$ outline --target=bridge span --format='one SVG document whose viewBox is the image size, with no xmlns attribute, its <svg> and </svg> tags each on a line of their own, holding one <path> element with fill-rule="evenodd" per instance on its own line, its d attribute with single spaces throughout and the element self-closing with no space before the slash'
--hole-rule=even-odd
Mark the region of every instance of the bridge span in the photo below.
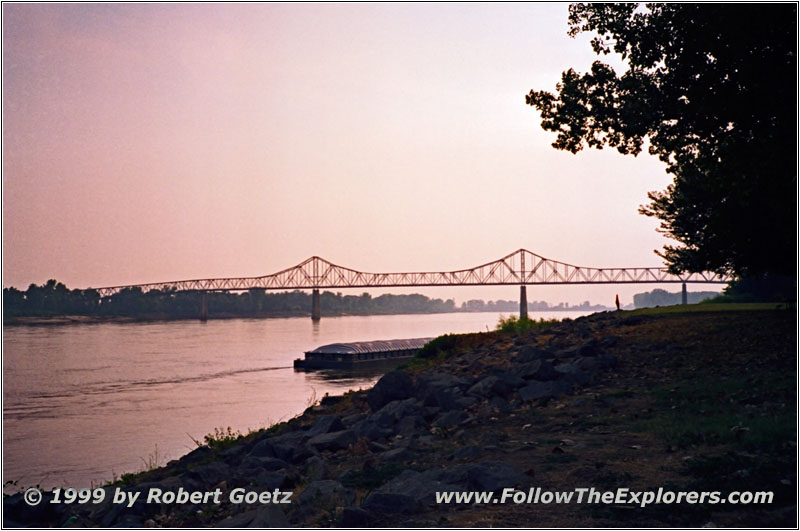
<svg viewBox="0 0 800 531">
<path fill-rule="evenodd" d="M 96 288 L 101 297 L 108 297 L 127 289 L 170 291 L 195 291 L 203 293 L 201 319 L 207 319 L 207 307 L 205 293 L 212 291 L 245 291 L 253 289 L 278 290 L 312 289 L 312 319 L 320 319 L 319 290 L 327 288 L 355 288 L 520 285 L 520 317 L 527 317 L 526 285 L 588 284 L 631 284 L 682 283 L 683 303 L 686 303 L 686 283 L 721 284 L 731 281 L 729 276 L 710 272 L 671 274 L 663 267 L 603 268 L 577 266 L 545 258 L 524 249 L 520 249 L 499 259 L 468 269 L 439 272 L 367 273 L 337 265 L 315 255 L 294 266 L 272 274 L 255 277 L 220 278 L 185 280 Z"/>
</svg>

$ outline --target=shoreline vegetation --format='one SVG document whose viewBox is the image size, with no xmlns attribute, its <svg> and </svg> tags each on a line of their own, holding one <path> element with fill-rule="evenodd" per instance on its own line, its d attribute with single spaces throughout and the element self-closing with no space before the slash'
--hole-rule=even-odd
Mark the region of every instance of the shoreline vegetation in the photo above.
<svg viewBox="0 0 800 531">
<path fill-rule="evenodd" d="M 20 316 L 4 317 L 3 326 L 51 326 L 78 324 L 125 323 L 138 323 L 184 321 L 195 321 L 198 317 L 143 316 L 130 317 L 126 316 L 96 316 L 74 315 L 55 315 L 51 316 Z M 301 317 L 306 318 L 310 316 L 310 312 L 296 311 L 298 312 L 278 312 L 274 313 L 248 316 L 229 314 L 216 314 L 208 318 L 218 320 L 233 319 L 272 319 Z M 369 316 L 382 315 L 412 315 L 417 314 L 432 315 L 442 313 L 477 313 L 481 310 L 466 311 L 456 310 L 452 312 L 413 312 L 395 313 L 391 312 L 371 313 L 322 313 L 323 317 Z M 568 311 L 582 311 L 569 308 L 560 310 L 556 309 L 546 310 L 549 312 Z M 497 310 L 482 310 L 489 312 Z"/>
<path fill-rule="evenodd" d="M 796 527 L 796 313 L 792 304 L 700 304 L 603 313 L 557 322 L 541 320 L 529 326 L 515 318 L 502 321 L 495 332 L 441 335 L 403 366 L 383 376 L 371 389 L 324 397 L 291 420 L 243 435 L 224 428 L 206 436 L 196 449 L 162 467 L 124 476 L 104 489 L 146 493 L 149 489 L 201 491 L 221 490 L 222 503 L 101 505 L 86 508 L 43 503 L 39 511 L 25 506 L 21 493 L 4 497 L 4 526 L 241 527 L 530 527 L 534 522 L 537 527 Z M 772 503 L 758 505 L 663 503 L 645 506 L 601 503 L 544 504 L 435 504 L 435 492 L 489 491 L 499 496 L 505 488 L 527 489 L 537 486 L 552 492 L 591 487 L 603 492 L 626 488 L 637 491 L 719 491 L 725 496 L 733 491 L 772 492 Z M 293 492 L 291 505 L 231 504 L 227 494 L 238 488 L 261 492 L 279 490 Z"/>
<path fill-rule="evenodd" d="M 102 322 L 134 322 L 141 321 L 195 319 L 199 318 L 202 304 L 202 293 L 167 290 L 152 290 L 145 292 L 138 288 L 128 288 L 108 297 L 101 297 L 98 291 L 93 289 L 70 289 L 54 279 L 40 285 L 31 284 L 25 292 L 12 287 L 3 289 L 3 324 L 64 324 Z M 321 316 L 422 314 L 461 312 L 519 312 L 519 302 L 506 300 L 468 300 L 457 306 L 454 299 L 432 299 L 420 294 L 383 294 L 374 298 L 368 293 L 353 295 L 323 291 L 320 295 Z M 312 305 L 312 294 L 303 291 L 269 292 L 262 289 L 253 289 L 242 293 L 209 292 L 205 295 L 209 319 L 244 318 L 276 318 L 309 316 Z M 611 308 L 586 301 L 575 307 L 563 302 L 553 306 L 544 301 L 531 301 L 528 305 L 529 311 L 603 311 Z"/>
</svg>

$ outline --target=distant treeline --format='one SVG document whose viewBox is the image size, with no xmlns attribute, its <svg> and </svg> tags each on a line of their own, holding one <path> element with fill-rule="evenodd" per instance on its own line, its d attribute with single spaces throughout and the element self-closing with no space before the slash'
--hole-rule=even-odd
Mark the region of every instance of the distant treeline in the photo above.
<svg viewBox="0 0 800 531">
<path fill-rule="evenodd" d="M 635 308 L 641 308 L 676 305 L 682 303 L 682 296 L 681 292 L 670 292 L 660 289 L 655 289 L 649 292 L 634 294 L 633 299 Z M 720 292 L 687 292 L 687 301 L 690 305 L 696 303 L 719 296 Z"/>
<path fill-rule="evenodd" d="M 94 289 L 69 289 L 63 284 L 53 279 L 40 286 L 33 284 L 25 291 L 12 288 L 3 288 L 3 309 L 6 317 L 49 316 L 67 315 L 184 318 L 198 317 L 201 306 L 201 293 L 164 290 L 152 290 L 144 292 L 139 288 L 128 288 L 108 297 L 103 297 Z M 311 312 L 311 294 L 300 291 L 274 293 L 259 289 L 239 293 L 211 292 L 206 294 L 209 316 L 263 316 L 279 314 L 301 314 Z M 323 314 L 348 314 L 434 313 L 456 311 L 455 300 L 431 299 L 420 294 L 406 295 L 386 294 L 373 298 L 368 292 L 357 296 L 326 292 L 320 293 L 320 301 Z"/>
<path fill-rule="evenodd" d="M 528 311 L 601 311 L 611 309 L 602 305 L 592 304 L 588 301 L 572 306 L 568 303 L 561 302 L 556 305 L 551 305 L 545 301 L 528 301 Z M 498 300 L 486 302 L 482 300 L 470 300 L 463 303 L 460 307 L 461 311 L 513 311 L 515 312 L 519 310 L 519 301 Z"/>
<path fill-rule="evenodd" d="M 139 288 L 128 288 L 108 297 L 101 297 L 98 291 L 93 289 L 70 289 L 54 279 L 41 285 L 31 284 L 25 292 L 12 287 L 3 289 L 3 309 L 5 318 L 22 317 L 46 317 L 70 315 L 83 316 L 148 318 L 194 318 L 199 316 L 201 305 L 201 294 L 197 292 L 181 292 L 166 290 L 152 290 L 144 292 Z M 325 291 L 320 294 L 321 314 L 385 314 L 496 311 L 517 312 L 520 304 L 516 301 L 500 300 L 494 301 L 470 300 L 457 307 L 454 300 L 432 299 L 420 294 L 403 295 L 385 294 L 375 297 L 367 293 L 359 295 L 346 295 Z M 296 290 L 289 292 L 269 292 L 259 288 L 240 293 L 210 292 L 206 295 L 209 316 L 254 317 L 277 315 L 299 315 L 311 313 L 311 293 Z M 577 306 L 561 303 L 553 307 L 543 301 L 531 301 L 528 305 L 530 311 L 565 310 L 588 311 L 603 310 L 607 308 L 585 302 Z"/>
</svg>

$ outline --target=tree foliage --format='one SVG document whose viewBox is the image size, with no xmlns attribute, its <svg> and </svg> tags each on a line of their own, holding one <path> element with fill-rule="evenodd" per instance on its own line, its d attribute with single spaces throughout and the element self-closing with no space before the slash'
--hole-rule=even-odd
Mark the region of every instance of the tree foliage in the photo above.
<svg viewBox="0 0 800 531">
<path fill-rule="evenodd" d="M 201 302 L 201 292 L 151 289 L 145 293 L 140 287 L 125 288 L 110 296 L 101 297 L 96 289 L 69 289 L 62 283 L 52 279 L 41 285 L 31 284 L 25 292 L 11 286 L 3 289 L 3 309 L 5 317 L 48 317 L 69 315 L 82 316 L 178 319 L 199 317 Z M 384 294 L 374 297 L 365 292 L 359 295 L 344 295 L 340 292 L 322 291 L 319 296 L 323 314 L 351 314 L 356 315 L 434 313 L 465 311 L 517 311 L 519 302 L 502 300 L 493 301 L 473 300 L 456 308 L 454 299 L 433 299 L 420 294 Z M 206 295 L 209 314 L 215 317 L 257 317 L 308 313 L 312 305 L 310 293 L 298 290 L 283 292 L 268 292 L 263 289 L 252 289 L 242 293 L 210 292 Z M 585 311 L 607 309 L 600 305 L 591 305 L 588 300 L 577 306 L 561 303 L 552 306 L 544 301 L 531 301 L 528 308 L 533 311 L 562 310 Z"/>
<path fill-rule="evenodd" d="M 201 293 L 197 292 L 154 289 L 146 292 L 138 287 L 126 288 L 110 296 L 101 297 L 97 290 L 68 289 L 64 284 L 55 280 L 51 280 L 41 285 L 31 284 L 25 292 L 12 287 L 3 289 L 3 308 L 5 316 L 14 317 L 76 315 L 109 317 L 156 318 L 198 318 L 201 306 Z M 255 317 L 282 314 L 304 314 L 311 310 L 311 294 L 297 290 L 288 292 L 269 293 L 262 289 L 252 289 L 242 293 L 211 292 L 207 294 L 208 312 L 214 316 L 228 316 Z M 325 291 L 320 294 L 321 304 L 325 312 L 341 314 L 392 314 L 449 312 L 456 311 L 455 300 L 432 299 L 419 294 L 402 295 L 384 294 L 374 298 L 368 292 L 358 296 Z"/>
<path fill-rule="evenodd" d="M 644 148 L 664 162 L 675 180 L 664 191 L 648 193 L 650 204 L 640 207 L 640 213 L 660 219 L 660 231 L 680 243 L 656 252 L 664 258 L 672 272 L 712 270 L 744 276 L 795 275 L 796 235 L 796 4 L 704 4 L 572 4 L 569 9 L 569 35 L 593 31 L 592 48 L 597 55 L 620 54 L 628 69 L 620 74 L 603 61 L 595 61 L 588 73 L 579 74 L 572 69 L 565 71 L 555 93 L 531 90 L 525 101 L 540 110 L 543 129 L 559 133 L 553 147 L 575 153 L 587 146 L 596 148 L 613 147 L 623 154 L 638 155 Z"/>
</svg>

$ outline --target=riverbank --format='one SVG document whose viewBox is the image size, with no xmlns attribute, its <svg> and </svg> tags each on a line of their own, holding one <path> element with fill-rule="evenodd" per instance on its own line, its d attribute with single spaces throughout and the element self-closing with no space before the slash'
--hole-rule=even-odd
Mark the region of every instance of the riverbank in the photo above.
<svg viewBox="0 0 800 531">
<path fill-rule="evenodd" d="M 81 324 L 167 322 L 176 321 L 197 321 L 199 317 L 173 317 L 165 315 L 152 315 L 131 317 L 127 316 L 96 316 L 74 315 L 57 315 L 55 316 L 15 316 L 4 318 L 2 326 L 55 326 Z M 283 311 L 253 315 L 219 314 L 209 315 L 209 320 L 248 319 L 278 319 L 302 317 L 311 317 L 310 311 L 297 311 L 293 312 Z M 357 316 L 417 315 L 438 315 L 450 313 L 489 313 L 485 311 L 464 310 L 463 311 L 422 312 L 404 313 L 382 312 L 322 312 L 322 318 Z M 538 313 L 548 314 L 553 313 L 574 313 L 581 310 L 554 308 L 538 312 L 534 310 L 530 312 L 533 317 Z M 513 315 L 516 311 L 498 312 L 499 314 L 506 313 Z"/>
<path fill-rule="evenodd" d="M 221 437 L 160 469 L 125 478 L 115 486 L 134 493 L 152 490 L 221 491 L 221 503 L 170 505 L 136 503 L 129 508 L 106 501 L 96 506 L 70 507 L 46 503 L 31 509 L 17 496 L 4 499 L 4 524 L 46 525 L 253 526 L 472 526 L 532 527 L 625 526 L 795 526 L 796 474 L 796 323 L 794 311 L 750 310 L 720 312 L 712 308 L 687 307 L 684 311 L 608 312 L 563 322 L 541 331 L 519 335 L 491 333 L 448 336 L 400 371 L 389 373 L 371 390 L 327 398 L 290 421 L 236 440 Z M 435 491 L 502 491 L 508 487 L 565 491 L 575 488 L 659 490 L 773 491 L 774 499 L 770 505 L 653 504 L 643 507 L 621 504 L 435 504 Z M 288 505 L 233 504 L 227 496 L 235 489 L 294 492 Z"/>
</svg>

